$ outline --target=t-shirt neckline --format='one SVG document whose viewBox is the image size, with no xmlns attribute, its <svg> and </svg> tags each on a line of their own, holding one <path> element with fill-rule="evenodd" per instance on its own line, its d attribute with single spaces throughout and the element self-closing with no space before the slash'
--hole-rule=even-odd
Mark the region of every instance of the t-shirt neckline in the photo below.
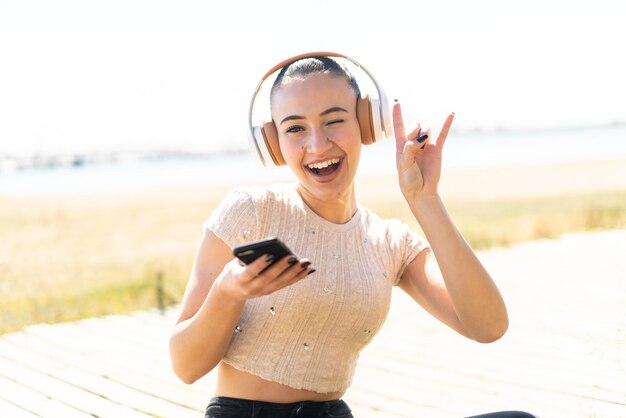
<svg viewBox="0 0 626 418">
<path fill-rule="evenodd" d="M 357 209 L 352 217 L 348 222 L 341 224 L 331 222 L 316 213 L 304 200 L 298 192 L 296 186 L 297 185 L 290 185 L 290 190 L 293 195 L 293 197 L 303 209 L 308 217 L 316 224 L 321 226 L 328 230 L 340 232 L 349 230 L 355 227 L 360 221 L 362 209 L 360 205 L 357 202 Z"/>
</svg>

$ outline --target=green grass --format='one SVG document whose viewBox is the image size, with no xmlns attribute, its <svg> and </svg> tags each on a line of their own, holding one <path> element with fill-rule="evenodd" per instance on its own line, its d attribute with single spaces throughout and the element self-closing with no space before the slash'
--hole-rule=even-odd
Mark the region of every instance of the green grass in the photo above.
<svg viewBox="0 0 626 418">
<path fill-rule="evenodd" d="M 35 199 L 0 199 L 0 230 L 4 231 L 0 244 L 0 333 L 14 331 L 30 324 L 45 322 L 52 323 L 111 313 L 119 313 L 177 303 L 181 299 L 191 266 L 202 223 L 224 194 L 224 190 L 207 190 L 124 196 L 55 200 Z M 472 248 L 481 249 L 541 238 L 553 238 L 568 232 L 626 227 L 626 190 L 546 197 L 495 199 L 450 199 L 446 204 L 452 217 Z M 364 203 L 382 216 L 399 218 L 420 230 L 404 202 L 399 199 L 377 199 L 372 197 Z"/>
<path fill-rule="evenodd" d="M 546 238 L 555 238 L 564 233 L 618 228 L 626 226 L 626 190 L 592 193 L 563 195 L 547 197 L 532 197 L 469 199 L 449 199 L 445 203 L 451 217 L 470 245 L 477 250 L 498 246 L 505 246 L 518 242 Z M 406 204 L 393 200 L 377 203 L 369 201 L 368 206 L 384 217 L 391 217 L 401 219 L 417 231 L 421 231 L 419 225 L 412 215 Z"/>
<path fill-rule="evenodd" d="M 626 191 L 588 194 L 519 199 L 497 199 L 482 201 L 449 201 L 449 210 L 467 241 L 477 250 L 496 246 L 504 246 L 523 241 L 547 238 L 555 238 L 564 233 L 618 228 L 626 226 Z"/>
<path fill-rule="evenodd" d="M 17 330 L 26 325 L 38 323 L 52 323 L 108 314 L 128 312 L 133 310 L 160 307 L 166 307 L 179 301 L 184 289 L 186 272 L 181 270 L 172 270 L 167 272 L 161 271 L 155 271 L 149 276 L 130 276 L 122 272 L 127 281 L 123 282 L 112 281 L 108 284 L 98 285 L 91 288 L 85 288 L 75 291 L 68 289 L 60 292 L 40 293 L 11 298 L 3 301 L 0 310 L 0 333 Z"/>
</svg>

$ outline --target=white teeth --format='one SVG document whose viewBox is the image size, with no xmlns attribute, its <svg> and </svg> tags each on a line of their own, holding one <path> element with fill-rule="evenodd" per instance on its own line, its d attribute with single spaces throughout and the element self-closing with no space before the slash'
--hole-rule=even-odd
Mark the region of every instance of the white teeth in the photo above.
<svg viewBox="0 0 626 418">
<path fill-rule="evenodd" d="M 308 165 L 309 168 L 314 169 L 312 168 L 318 169 L 322 169 L 334 164 L 338 163 L 340 160 L 339 158 L 332 158 L 332 159 Z"/>
</svg>

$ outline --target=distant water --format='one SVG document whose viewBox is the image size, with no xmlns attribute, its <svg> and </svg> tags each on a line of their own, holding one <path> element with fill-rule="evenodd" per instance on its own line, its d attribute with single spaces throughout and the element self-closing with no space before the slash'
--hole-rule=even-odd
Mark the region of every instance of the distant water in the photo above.
<svg viewBox="0 0 626 418">
<path fill-rule="evenodd" d="M 203 186 L 228 182 L 235 184 L 252 184 L 256 181 L 290 181 L 294 178 L 287 169 L 267 170 L 261 167 L 248 152 L 203 157 L 175 158 L 119 163 L 98 164 L 70 167 L 31 169 L 0 174 L 0 196 L 35 196 L 68 195 L 141 190 L 154 190 L 162 188 Z M 444 169 L 449 170 L 464 168 L 553 163 L 598 160 L 626 157 L 626 126 L 515 133 L 509 132 L 453 134 L 449 137 L 444 150 Z M 391 173 L 395 170 L 395 145 L 392 140 L 363 148 L 359 175 Z"/>
</svg>

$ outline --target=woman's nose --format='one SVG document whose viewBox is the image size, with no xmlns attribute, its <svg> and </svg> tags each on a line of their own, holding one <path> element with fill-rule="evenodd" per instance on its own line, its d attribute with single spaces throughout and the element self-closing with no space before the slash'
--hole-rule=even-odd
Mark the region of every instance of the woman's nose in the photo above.
<svg viewBox="0 0 626 418">
<path fill-rule="evenodd" d="M 322 154 L 328 151 L 332 146 L 332 142 L 324 131 L 319 129 L 314 129 L 311 133 L 308 143 L 308 151 L 312 153 L 318 154 Z"/>
</svg>

